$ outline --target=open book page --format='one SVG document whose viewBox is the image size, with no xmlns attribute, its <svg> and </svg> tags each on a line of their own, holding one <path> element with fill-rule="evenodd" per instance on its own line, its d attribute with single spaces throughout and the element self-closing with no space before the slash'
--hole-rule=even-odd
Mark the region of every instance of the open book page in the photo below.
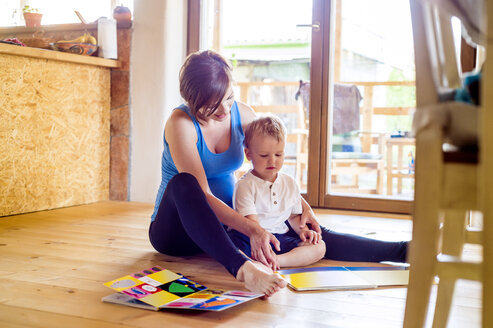
<svg viewBox="0 0 493 328">
<path fill-rule="evenodd" d="M 140 301 L 126 294 L 122 293 L 115 293 L 104 297 L 101 300 L 104 302 L 116 304 L 126 305 L 127 306 L 139 308 L 150 310 L 157 311 L 160 309 Z"/>
<path fill-rule="evenodd" d="M 299 291 L 312 290 L 329 290 L 352 289 L 362 289 L 375 288 L 380 286 L 401 285 L 408 285 L 409 273 L 406 267 L 344 267 L 325 267 L 303 268 L 280 270 L 279 272 L 288 282 L 291 288 Z"/>
<path fill-rule="evenodd" d="M 156 310 L 163 308 L 188 309 L 214 311 L 220 311 L 262 296 L 262 295 L 244 291 L 209 290 L 207 287 L 193 281 L 184 276 L 158 266 L 155 266 L 151 268 L 107 282 L 104 285 L 118 292 L 109 296 L 103 297 L 102 301 L 110 303 L 114 303 L 126 305 L 134 307 Z"/>
<path fill-rule="evenodd" d="M 345 267 L 349 270 L 360 277 L 380 287 L 383 286 L 399 286 L 408 285 L 409 279 L 409 272 L 408 267 L 396 266 L 397 267 L 392 266 L 390 267 Z"/>
<path fill-rule="evenodd" d="M 221 311 L 248 301 L 262 296 L 263 295 L 244 291 L 235 291 L 213 290 L 208 289 L 185 297 L 162 306 L 162 308 L 173 308 L 214 311 Z"/>
</svg>

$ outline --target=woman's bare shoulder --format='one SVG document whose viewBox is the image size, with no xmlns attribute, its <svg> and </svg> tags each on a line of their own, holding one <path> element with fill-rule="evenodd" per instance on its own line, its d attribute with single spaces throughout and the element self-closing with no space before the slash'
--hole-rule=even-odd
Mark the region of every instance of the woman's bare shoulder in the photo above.
<svg viewBox="0 0 493 328">
<path fill-rule="evenodd" d="M 166 122 L 166 126 L 173 126 L 177 124 L 183 124 L 187 125 L 190 124 L 194 125 L 193 124 L 192 120 L 188 114 L 182 110 L 178 110 L 177 109 L 173 110 Z"/>
<path fill-rule="evenodd" d="M 189 137 L 195 135 L 190 131 L 195 131 L 195 128 L 191 118 L 188 114 L 181 110 L 174 110 L 166 122 L 165 127 L 165 133 L 166 137 L 177 136 L 187 136 Z"/>
<path fill-rule="evenodd" d="M 238 107 L 240 113 L 242 125 L 244 126 L 248 125 L 251 121 L 255 119 L 256 115 L 256 114 L 252 107 L 240 101 L 237 101 Z"/>
</svg>

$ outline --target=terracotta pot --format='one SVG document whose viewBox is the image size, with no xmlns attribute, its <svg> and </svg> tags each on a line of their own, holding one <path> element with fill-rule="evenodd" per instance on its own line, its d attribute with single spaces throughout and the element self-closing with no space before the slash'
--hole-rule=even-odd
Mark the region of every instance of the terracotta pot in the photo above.
<svg viewBox="0 0 493 328">
<path fill-rule="evenodd" d="M 126 23 L 131 21 L 131 18 L 132 16 L 130 11 L 129 8 L 122 6 L 117 6 L 114 10 L 113 14 L 113 18 L 118 21 L 116 22 L 122 23 Z"/>
<path fill-rule="evenodd" d="M 41 25 L 42 14 L 36 13 L 23 13 L 24 18 L 26 27 L 36 27 Z"/>
</svg>

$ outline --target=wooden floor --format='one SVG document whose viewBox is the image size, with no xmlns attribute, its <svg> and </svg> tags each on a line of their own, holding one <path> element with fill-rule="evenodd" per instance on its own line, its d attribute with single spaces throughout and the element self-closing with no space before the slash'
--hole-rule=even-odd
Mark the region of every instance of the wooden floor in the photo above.
<svg viewBox="0 0 493 328">
<path fill-rule="evenodd" d="M 294 292 L 286 288 L 267 300 L 256 300 L 219 313 L 168 311 L 156 312 L 103 303 L 100 298 L 113 292 L 102 284 L 106 281 L 156 265 L 181 273 L 211 288 L 243 289 L 241 283 L 236 281 L 219 265 L 208 257 L 178 258 L 156 253 L 148 242 L 147 229 L 152 208 L 150 204 L 119 202 L 106 202 L 88 205 L 0 218 L 0 326 L 4 328 L 13 327 L 168 327 L 183 326 L 202 327 L 219 326 L 242 327 L 402 327 L 407 288 L 385 288 L 370 290 L 318 292 Z M 365 217 L 345 214 L 340 211 L 318 210 L 317 214 L 321 223 L 336 230 L 350 232 L 388 240 L 410 239 L 411 235 L 411 221 L 393 216 L 369 215 Z M 461 281 L 457 288 L 449 327 L 480 327 L 481 284 Z M 478 256 L 480 249 L 468 249 L 470 257 Z M 316 265 L 342 264 L 334 261 L 323 260 Z"/>
</svg>

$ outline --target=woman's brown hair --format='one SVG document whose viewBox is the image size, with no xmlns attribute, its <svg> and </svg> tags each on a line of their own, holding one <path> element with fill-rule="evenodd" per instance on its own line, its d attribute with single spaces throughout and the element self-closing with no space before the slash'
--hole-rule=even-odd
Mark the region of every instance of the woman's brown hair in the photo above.
<svg viewBox="0 0 493 328">
<path fill-rule="evenodd" d="M 232 82 L 231 70 L 231 66 L 225 58 L 216 52 L 209 50 L 196 52 L 189 55 L 185 61 L 180 71 L 180 93 L 188 105 L 193 115 L 200 119 L 204 119 L 214 113 L 219 106 L 227 91 Z M 198 112 L 202 107 L 205 111 Z"/>
</svg>

